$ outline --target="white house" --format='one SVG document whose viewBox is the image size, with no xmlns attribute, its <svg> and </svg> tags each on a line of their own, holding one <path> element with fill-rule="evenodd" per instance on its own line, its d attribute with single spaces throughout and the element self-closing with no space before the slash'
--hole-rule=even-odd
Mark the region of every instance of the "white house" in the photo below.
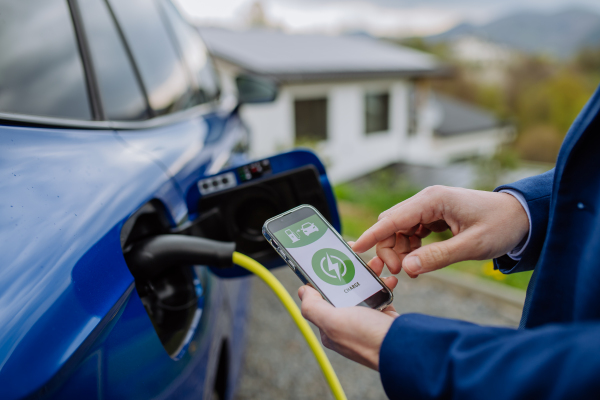
<svg viewBox="0 0 600 400">
<path fill-rule="evenodd" d="M 346 181 L 393 163 L 403 162 L 421 165 L 443 165 L 456 159 L 491 154 L 504 142 L 511 138 L 511 130 L 500 126 L 495 120 L 461 131 L 456 122 L 448 130 L 447 99 L 439 100 L 430 93 L 428 80 L 448 75 L 448 70 L 431 55 L 364 37 L 312 35 L 291 35 L 269 30 L 233 31 L 205 27 L 201 32 L 221 74 L 224 94 L 235 92 L 235 77 L 242 72 L 273 78 L 280 83 L 280 93 L 274 103 L 243 106 L 242 113 L 252 132 L 250 149 L 253 156 L 262 157 L 297 146 L 307 146 L 316 150 L 328 167 L 328 173 L 333 182 Z"/>
</svg>

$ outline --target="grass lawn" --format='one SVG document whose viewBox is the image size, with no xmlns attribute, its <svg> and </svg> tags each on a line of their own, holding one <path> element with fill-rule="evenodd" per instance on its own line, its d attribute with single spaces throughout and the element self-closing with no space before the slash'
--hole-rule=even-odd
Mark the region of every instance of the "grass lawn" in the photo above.
<svg viewBox="0 0 600 400">
<path fill-rule="evenodd" d="M 343 233 L 346 238 L 358 238 L 362 233 L 376 222 L 379 213 L 415 194 L 418 190 L 402 184 L 398 185 L 390 182 L 388 177 L 380 176 L 365 183 L 359 184 L 345 184 L 339 185 L 334 188 L 338 201 L 338 206 L 340 213 Z M 466 261 L 457 263 L 447 267 L 524 290 L 526 289 L 531 276 L 530 272 L 505 275 L 493 268 L 492 260 Z M 440 234 L 433 234 L 423 240 L 424 244 L 448 238 L 449 232 Z"/>
</svg>

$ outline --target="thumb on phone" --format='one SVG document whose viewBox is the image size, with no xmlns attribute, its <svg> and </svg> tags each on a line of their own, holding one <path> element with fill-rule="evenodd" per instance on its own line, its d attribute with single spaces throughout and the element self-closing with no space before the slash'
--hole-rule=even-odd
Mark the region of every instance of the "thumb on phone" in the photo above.
<svg viewBox="0 0 600 400">
<path fill-rule="evenodd" d="M 330 304 L 324 300 L 320 293 L 310 286 L 306 285 L 299 288 L 298 295 L 302 302 L 301 307 L 301 311 L 304 318 L 316 325 L 321 326 L 331 315 L 331 313 L 336 309 Z"/>
</svg>

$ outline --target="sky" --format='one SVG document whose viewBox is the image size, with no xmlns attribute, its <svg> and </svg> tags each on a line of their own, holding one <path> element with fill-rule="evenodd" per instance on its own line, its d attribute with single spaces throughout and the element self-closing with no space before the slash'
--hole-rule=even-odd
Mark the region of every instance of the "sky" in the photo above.
<svg viewBox="0 0 600 400">
<path fill-rule="evenodd" d="M 525 10 L 535 10 L 549 13 L 575 7 L 589 9 L 600 13 L 600 1 L 594 0 L 396 0 L 260 0 L 265 15 L 270 22 L 291 33 L 310 33 L 314 32 L 335 34 L 346 31 L 365 31 L 377 36 L 402 36 L 425 35 L 440 33 L 462 22 L 482 24 L 514 12 Z M 257 0 L 174 0 L 192 21 L 199 24 L 232 28 L 242 28 L 247 25 L 250 11 Z"/>
</svg>

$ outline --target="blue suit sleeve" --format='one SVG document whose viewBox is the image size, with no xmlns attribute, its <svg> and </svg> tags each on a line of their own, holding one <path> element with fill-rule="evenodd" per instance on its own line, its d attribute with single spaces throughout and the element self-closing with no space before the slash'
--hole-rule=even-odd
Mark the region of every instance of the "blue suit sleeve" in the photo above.
<svg viewBox="0 0 600 400">
<path fill-rule="evenodd" d="M 554 169 L 543 174 L 523 179 L 512 184 L 498 187 L 495 191 L 510 189 L 520 192 L 525 199 L 529 208 L 531 219 L 531 236 L 528 244 L 522 255 L 520 260 L 516 261 L 505 255 L 494 260 L 494 267 L 504 273 L 510 273 L 526 271 L 534 269 L 540 255 L 545 239 L 548 224 L 550 203 L 554 176 Z"/>
<path fill-rule="evenodd" d="M 597 375 L 600 370 L 600 324 L 594 323 L 563 325 L 551 325 L 529 330 L 518 330 L 503 328 L 478 326 L 470 323 L 415 314 L 406 314 L 397 318 L 384 339 L 380 353 L 380 375 L 386 393 L 390 399 L 501 399 L 505 400 L 526 399 L 579 399 L 600 398 L 600 380 Z"/>
</svg>

